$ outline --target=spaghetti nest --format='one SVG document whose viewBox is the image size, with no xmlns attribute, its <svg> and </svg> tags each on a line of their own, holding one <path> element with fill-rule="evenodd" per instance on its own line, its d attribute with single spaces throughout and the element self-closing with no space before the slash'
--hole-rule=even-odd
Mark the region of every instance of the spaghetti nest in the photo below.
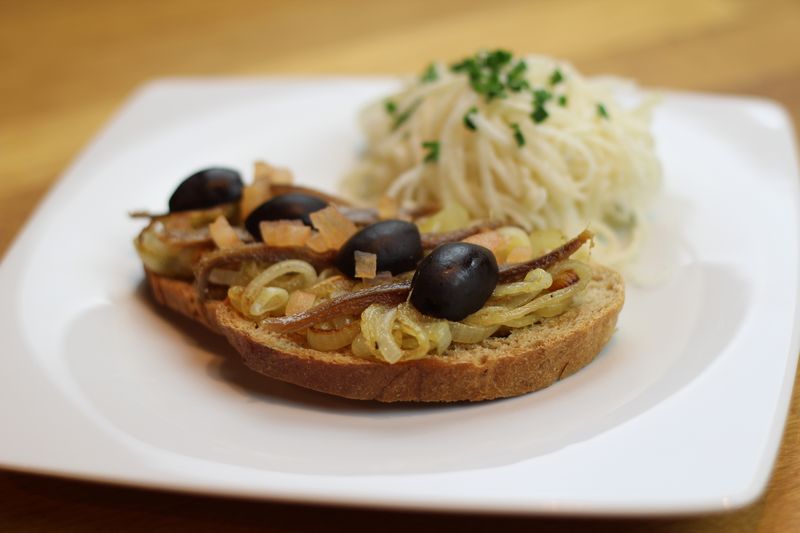
<svg viewBox="0 0 800 533">
<path fill-rule="evenodd" d="M 570 64 L 539 55 L 515 59 L 510 53 L 501 50 L 481 53 L 453 65 L 433 64 L 419 77 L 408 81 L 398 92 L 367 107 L 361 118 L 367 141 L 365 156 L 343 185 L 353 197 L 371 202 L 388 195 L 407 208 L 462 205 L 472 219 L 494 219 L 518 225 L 528 229 L 557 228 L 570 235 L 588 226 L 598 235 L 597 259 L 608 264 L 623 265 L 636 250 L 644 227 L 644 209 L 661 181 L 661 171 L 650 130 L 650 117 L 655 98 L 649 97 L 627 107 L 613 96 L 618 83 L 607 79 L 584 77 Z"/>
</svg>

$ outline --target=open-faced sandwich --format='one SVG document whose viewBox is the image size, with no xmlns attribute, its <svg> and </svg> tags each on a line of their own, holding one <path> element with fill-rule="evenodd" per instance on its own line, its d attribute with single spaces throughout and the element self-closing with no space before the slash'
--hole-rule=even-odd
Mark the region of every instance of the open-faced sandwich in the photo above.
<svg viewBox="0 0 800 533">
<path fill-rule="evenodd" d="M 584 231 L 568 241 L 555 231 L 528 232 L 517 226 L 473 220 L 455 204 L 436 210 L 405 211 L 385 198 L 376 210 L 356 208 L 340 199 L 292 184 L 287 171 L 257 162 L 254 181 L 245 187 L 237 171 L 208 168 L 187 178 L 173 193 L 167 215 L 148 215 L 150 222 L 134 241 L 156 300 L 224 335 L 250 368 L 270 377 L 346 398 L 422 402 L 476 401 L 519 395 L 540 389 L 585 367 L 611 338 L 624 298 L 623 282 L 618 273 L 588 261 L 591 232 Z"/>
</svg>

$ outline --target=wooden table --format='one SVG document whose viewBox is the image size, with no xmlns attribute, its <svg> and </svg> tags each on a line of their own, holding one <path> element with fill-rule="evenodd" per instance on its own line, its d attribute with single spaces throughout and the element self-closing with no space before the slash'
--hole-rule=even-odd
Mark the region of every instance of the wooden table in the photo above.
<svg viewBox="0 0 800 533">
<path fill-rule="evenodd" d="M 129 2 L 75 1 L 0 2 L 0 252 L 6 249 L 43 194 L 82 147 L 138 84 L 159 76 L 294 73 L 391 73 L 417 71 L 428 58 L 454 59 L 482 47 L 502 46 L 519 52 L 534 51 L 568 58 L 586 73 L 614 73 L 638 79 L 643 85 L 766 96 L 782 102 L 800 124 L 800 1 L 751 2 L 732 0 L 600 0 L 550 1 L 478 0 L 371 2 L 365 0 L 321 1 L 194 0 Z M 593 526 L 602 531 L 800 531 L 800 388 L 796 388 L 779 458 L 766 494 L 751 507 L 723 515 L 656 520 L 577 520 L 457 516 L 336 509 L 224 500 L 80 483 L 20 474 L 0 473 L 0 530 L 78 529 L 91 531 L 152 529 L 209 530 L 372 528 L 395 531 L 434 528 L 563 531 L 579 526 Z"/>
</svg>

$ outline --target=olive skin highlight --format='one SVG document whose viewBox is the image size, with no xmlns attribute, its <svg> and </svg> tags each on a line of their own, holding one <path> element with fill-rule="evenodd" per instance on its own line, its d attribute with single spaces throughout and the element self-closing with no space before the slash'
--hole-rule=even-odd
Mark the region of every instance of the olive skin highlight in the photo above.
<svg viewBox="0 0 800 533">
<path fill-rule="evenodd" d="M 362 229 L 351 237 L 341 248 L 337 254 L 336 263 L 337 268 L 345 274 L 351 277 L 355 274 L 355 251 L 375 254 L 377 258 L 377 272 L 388 271 L 393 274 L 397 274 L 415 269 L 423 254 L 420 231 L 415 224 L 400 220 L 386 220 L 369 225 Z"/>
<path fill-rule="evenodd" d="M 411 304 L 423 314 L 453 321 L 459 321 L 482 308 L 496 287 L 499 276 L 498 267 L 494 254 L 486 248 L 475 244 L 459 242 L 441 244 L 421 261 L 413 278 L 410 297 Z"/>
<path fill-rule="evenodd" d="M 176 212 L 211 208 L 218 205 L 239 201 L 242 195 L 243 183 L 240 175 L 237 171 L 226 168 L 208 168 L 199 171 L 186 178 L 175 190 L 169 200 L 169 209 L 171 213 Z"/>
</svg>

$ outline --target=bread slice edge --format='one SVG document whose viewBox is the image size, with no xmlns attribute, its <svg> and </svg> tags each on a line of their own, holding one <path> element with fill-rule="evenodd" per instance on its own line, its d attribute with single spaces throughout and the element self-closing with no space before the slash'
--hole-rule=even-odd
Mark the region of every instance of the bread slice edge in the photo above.
<svg viewBox="0 0 800 533">
<path fill-rule="evenodd" d="M 348 352 L 323 352 L 309 348 L 298 337 L 273 333 L 244 318 L 224 302 L 212 300 L 200 302 L 192 284 L 187 281 L 165 278 L 147 271 L 147 280 L 157 301 L 223 335 L 240 354 L 244 363 L 253 370 L 269 377 L 318 391 L 348 398 L 386 402 L 434 402 L 479 401 L 521 395 L 544 388 L 576 372 L 590 363 L 612 337 L 624 300 L 624 284 L 620 274 L 599 265 L 593 265 L 592 280 L 570 309 L 557 317 L 542 319 L 541 323 L 515 330 L 506 337 L 493 337 L 475 345 L 453 345 L 442 355 L 393 364 L 354 356 Z"/>
</svg>

